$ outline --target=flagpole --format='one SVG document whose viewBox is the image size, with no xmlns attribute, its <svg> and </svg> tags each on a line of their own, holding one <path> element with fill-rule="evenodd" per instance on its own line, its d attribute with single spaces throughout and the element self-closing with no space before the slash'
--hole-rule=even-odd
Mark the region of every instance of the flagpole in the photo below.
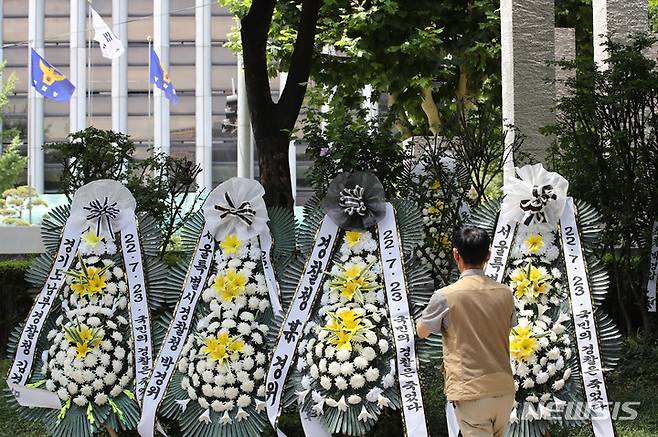
<svg viewBox="0 0 658 437">
<path fill-rule="evenodd" d="M 154 136 L 154 128 L 152 119 L 151 102 L 151 88 L 152 90 L 151 81 L 151 76 L 150 78 L 151 70 L 151 54 L 152 42 L 152 38 L 150 35 L 147 37 L 148 45 L 148 77 L 147 81 L 148 85 L 147 91 L 148 97 L 148 112 L 149 126 L 152 138 L 151 143 L 152 143 L 153 151 L 155 151 Z"/>
<path fill-rule="evenodd" d="M 89 114 L 89 125 L 93 125 L 93 100 L 92 93 L 93 91 L 92 86 L 93 70 L 92 51 L 91 53 L 92 45 L 92 39 L 90 34 L 92 26 L 92 21 L 91 10 L 88 6 L 88 23 L 86 31 L 86 36 L 88 44 L 88 66 L 89 64 L 88 72 L 89 70 L 88 79 L 88 93 L 89 98 L 88 103 L 88 108 L 86 109 L 86 113 Z M 87 3 L 91 3 L 90 1 Z"/>
</svg>

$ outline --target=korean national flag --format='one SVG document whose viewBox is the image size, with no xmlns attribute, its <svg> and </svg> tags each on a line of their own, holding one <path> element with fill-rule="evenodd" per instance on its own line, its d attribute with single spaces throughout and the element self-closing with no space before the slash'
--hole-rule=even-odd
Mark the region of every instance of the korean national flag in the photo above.
<svg viewBox="0 0 658 437">
<path fill-rule="evenodd" d="M 163 91 L 164 95 L 171 103 L 176 104 L 178 100 L 177 94 L 167 71 L 161 63 L 159 58 L 153 49 L 151 47 L 150 58 L 150 82 Z"/>
<path fill-rule="evenodd" d="M 113 59 L 120 57 L 125 51 L 123 44 L 110 29 L 109 27 L 98 13 L 90 5 L 90 9 L 92 16 L 93 25 L 95 33 L 94 38 L 99 44 L 104 58 Z"/>
<path fill-rule="evenodd" d="M 54 67 L 50 64 L 33 49 L 31 49 L 31 83 L 37 92 L 41 94 L 45 97 L 51 99 L 61 102 L 68 102 L 75 90 L 75 86 L 62 74 Z"/>
</svg>

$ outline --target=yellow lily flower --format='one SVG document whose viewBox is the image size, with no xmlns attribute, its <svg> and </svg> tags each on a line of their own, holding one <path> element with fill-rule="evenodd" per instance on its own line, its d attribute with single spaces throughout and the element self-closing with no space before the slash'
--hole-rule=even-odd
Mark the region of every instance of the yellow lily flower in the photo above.
<svg viewBox="0 0 658 437">
<path fill-rule="evenodd" d="M 524 241 L 530 252 L 535 253 L 539 252 L 544 245 L 543 238 L 540 234 L 530 234 Z"/>
<path fill-rule="evenodd" d="M 231 337 L 228 332 L 220 331 L 216 336 L 207 338 L 204 345 L 199 352 L 206 355 L 213 361 L 222 364 L 229 358 L 231 354 L 238 353 L 243 353 L 245 342 L 240 339 Z"/>
<path fill-rule="evenodd" d="M 103 240 L 104 239 L 100 236 L 96 235 L 96 233 L 89 231 L 87 231 L 81 235 L 81 240 L 90 246 L 94 246 Z"/>
<path fill-rule="evenodd" d="M 331 343 L 335 345 L 337 350 L 346 350 L 351 351 L 352 349 L 351 341 L 353 336 L 353 334 L 349 332 L 340 331 L 336 333 L 336 337 Z"/>
<path fill-rule="evenodd" d="M 345 241 L 350 249 L 353 247 L 361 241 L 362 233 L 357 231 L 346 231 L 345 236 Z"/>
<path fill-rule="evenodd" d="M 229 255 L 237 253 L 237 249 L 241 246 L 242 242 L 238 238 L 236 234 L 229 234 L 220 242 L 220 246 L 225 254 L 229 254 Z"/>
<path fill-rule="evenodd" d="M 510 341 L 510 353 L 513 358 L 518 361 L 525 361 L 529 358 L 534 355 L 538 347 L 538 342 L 531 330 L 530 325 L 523 326 L 519 325 L 512 330 L 512 335 Z"/>
<path fill-rule="evenodd" d="M 338 315 L 342 324 L 342 328 L 346 331 L 356 332 L 361 326 L 360 324 L 361 320 L 361 316 L 356 314 L 355 310 L 349 309 L 351 310 L 344 311 Z"/>
<path fill-rule="evenodd" d="M 213 288 L 224 301 L 231 302 L 238 296 L 245 291 L 248 279 L 244 274 L 237 272 L 233 267 L 217 275 L 211 288 Z"/>
</svg>

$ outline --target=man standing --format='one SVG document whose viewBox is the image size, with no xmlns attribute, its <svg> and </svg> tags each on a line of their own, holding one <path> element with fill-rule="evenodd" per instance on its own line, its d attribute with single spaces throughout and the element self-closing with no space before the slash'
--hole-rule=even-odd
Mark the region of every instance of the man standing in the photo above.
<svg viewBox="0 0 658 437">
<path fill-rule="evenodd" d="M 513 296 L 510 288 L 483 275 L 483 268 L 489 257 L 490 238 L 484 230 L 473 227 L 466 227 L 456 232 L 453 238 L 453 256 L 461 273 L 460 280 L 435 292 L 416 324 L 418 337 L 424 338 L 431 334 L 443 334 L 443 367 L 446 399 L 453 403 L 463 437 L 502 437 L 506 433 L 516 391 L 510 365 L 509 336 L 515 317 Z"/>
</svg>

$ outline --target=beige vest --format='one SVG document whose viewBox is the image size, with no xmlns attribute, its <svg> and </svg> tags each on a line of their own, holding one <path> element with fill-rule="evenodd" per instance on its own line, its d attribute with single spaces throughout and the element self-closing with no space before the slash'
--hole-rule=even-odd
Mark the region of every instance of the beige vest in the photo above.
<svg viewBox="0 0 658 437">
<path fill-rule="evenodd" d="M 455 283 L 441 290 L 448 303 L 448 328 L 443 334 L 445 393 L 448 400 L 471 400 L 516 393 L 510 365 L 509 338 L 514 302 L 510 288 L 481 275 L 469 275 L 462 278 Z"/>
</svg>

